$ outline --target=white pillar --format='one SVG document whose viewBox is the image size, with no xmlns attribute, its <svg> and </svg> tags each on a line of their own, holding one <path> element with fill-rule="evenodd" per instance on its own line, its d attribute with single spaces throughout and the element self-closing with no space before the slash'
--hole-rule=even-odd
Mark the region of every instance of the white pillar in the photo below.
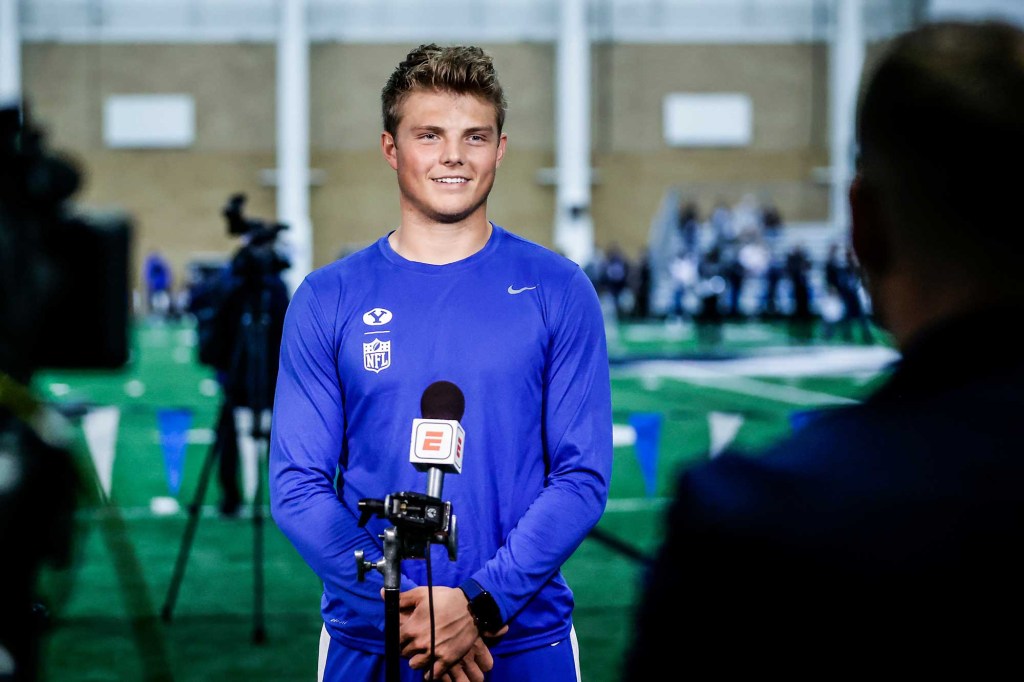
<svg viewBox="0 0 1024 682">
<path fill-rule="evenodd" d="M 0 107 L 21 106 L 21 53 L 18 0 L 0 0 Z"/>
<path fill-rule="evenodd" d="M 848 189 L 854 173 L 855 137 L 855 114 L 858 90 L 865 54 L 864 33 L 864 22 L 862 0 L 835 0 L 836 13 L 831 44 L 830 69 L 830 122 L 831 174 L 830 219 L 831 228 L 844 235 L 849 227 Z"/>
<path fill-rule="evenodd" d="M 594 254 L 594 234 L 591 214 L 590 121 L 590 48 L 587 16 L 588 0 L 563 0 L 561 4 L 560 33 L 557 46 L 556 101 L 557 116 L 556 135 L 557 188 L 554 242 L 557 249 L 581 265 L 585 265 Z"/>
<path fill-rule="evenodd" d="M 312 231 L 309 213 L 310 172 L 309 167 L 309 77 L 308 57 L 309 47 L 306 23 L 306 0 L 287 0 L 281 3 L 280 23 L 277 47 L 277 220 L 289 227 L 278 235 L 291 261 L 291 267 L 283 274 L 292 292 L 312 269 Z"/>
</svg>

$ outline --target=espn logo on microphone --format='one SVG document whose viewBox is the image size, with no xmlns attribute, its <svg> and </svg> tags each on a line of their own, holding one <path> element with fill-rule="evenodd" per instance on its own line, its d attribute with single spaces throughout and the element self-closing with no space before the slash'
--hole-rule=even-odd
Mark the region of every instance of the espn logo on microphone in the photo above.
<svg viewBox="0 0 1024 682">
<path fill-rule="evenodd" d="M 454 420 L 424 419 L 414 419 L 413 424 L 410 460 L 420 470 L 430 467 L 436 467 L 448 473 L 461 473 L 465 433 L 459 422 Z"/>
</svg>

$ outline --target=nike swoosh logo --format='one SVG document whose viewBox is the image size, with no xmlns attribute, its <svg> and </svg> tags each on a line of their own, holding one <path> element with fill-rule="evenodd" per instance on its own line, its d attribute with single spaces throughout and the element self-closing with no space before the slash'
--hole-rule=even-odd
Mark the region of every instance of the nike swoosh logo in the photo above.
<svg viewBox="0 0 1024 682">
<path fill-rule="evenodd" d="M 530 286 L 519 288 L 517 289 L 510 285 L 507 290 L 509 294 L 513 294 L 513 295 L 521 293 L 528 290 L 532 290 L 538 288 L 535 286 Z"/>
</svg>

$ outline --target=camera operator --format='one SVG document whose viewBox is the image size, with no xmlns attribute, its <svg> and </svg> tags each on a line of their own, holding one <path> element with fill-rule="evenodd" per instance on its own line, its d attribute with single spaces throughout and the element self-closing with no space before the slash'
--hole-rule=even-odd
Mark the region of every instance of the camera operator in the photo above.
<svg viewBox="0 0 1024 682">
<path fill-rule="evenodd" d="M 240 236 L 244 243 L 221 272 L 196 287 L 191 297 L 190 310 L 196 317 L 199 336 L 199 361 L 216 370 L 223 394 L 216 434 L 219 456 L 219 481 L 222 493 L 220 512 L 228 516 L 235 515 L 243 499 L 248 502 L 255 498 L 258 460 L 255 437 L 269 431 L 284 315 L 289 301 L 288 291 L 280 274 L 291 265 L 276 249 L 276 237 L 286 226 L 279 224 L 271 225 L 243 217 L 244 194 L 233 195 L 223 212 L 228 222 L 229 234 Z M 243 464 L 242 476 L 243 490 L 239 490 L 239 454 Z M 259 431 L 254 426 L 257 413 L 260 417 Z"/>
<path fill-rule="evenodd" d="M 67 446 L 63 419 L 35 398 L 29 384 L 37 368 L 95 368 L 123 366 L 128 354 L 128 287 L 127 268 L 130 225 L 125 219 L 96 221 L 69 211 L 68 201 L 79 187 L 80 173 L 72 162 L 46 152 L 41 135 L 26 125 L 19 108 L 0 109 L 0 680 L 31 681 L 40 676 L 39 649 L 47 609 L 40 603 L 37 582 L 44 567 L 64 568 L 70 565 L 73 543 L 73 517 L 83 481 Z M 69 343 L 68 329 L 74 330 L 74 343 Z"/>
</svg>

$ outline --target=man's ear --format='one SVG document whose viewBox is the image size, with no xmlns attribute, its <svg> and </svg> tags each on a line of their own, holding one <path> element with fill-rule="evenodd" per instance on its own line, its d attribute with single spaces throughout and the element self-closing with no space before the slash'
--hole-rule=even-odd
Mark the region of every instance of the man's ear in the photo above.
<svg viewBox="0 0 1024 682">
<path fill-rule="evenodd" d="M 389 132 L 385 131 L 381 133 L 381 149 L 384 156 L 387 161 L 392 168 L 397 171 L 398 167 L 397 148 L 394 138 Z"/>
<path fill-rule="evenodd" d="M 507 134 L 503 133 L 499 137 L 498 147 L 496 160 L 495 167 L 499 167 L 504 156 L 506 150 L 507 142 Z"/>
<path fill-rule="evenodd" d="M 887 270 L 891 257 L 887 218 L 882 210 L 876 190 L 858 174 L 852 182 L 849 189 L 849 198 L 851 221 L 851 242 L 858 261 L 868 274 L 881 274 Z"/>
</svg>

